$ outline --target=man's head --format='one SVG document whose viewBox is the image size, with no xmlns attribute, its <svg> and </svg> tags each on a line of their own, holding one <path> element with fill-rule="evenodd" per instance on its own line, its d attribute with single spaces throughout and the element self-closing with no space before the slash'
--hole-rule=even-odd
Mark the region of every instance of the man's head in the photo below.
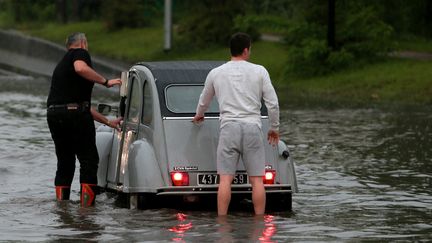
<svg viewBox="0 0 432 243">
<path fill-rule="evenodd" d="M 66 45 L 67 49 L 76 48 L 82 48 L 87 50 L 88 48 L 87 40 L 85 34 L 80 32 L 76 32 L 68 36 L 66 40 Z"/>
<path fill-rule="evenodd" d="M 245 33 L 244 33 L 239 32 L 232 35 L 230 41 L 230 46 L 231 56 L 234 57 L 242 57 L 243 59 L 247 59 L 249 58 L 251 43 L 251 39 L 249 35 Z"/>
</svg>

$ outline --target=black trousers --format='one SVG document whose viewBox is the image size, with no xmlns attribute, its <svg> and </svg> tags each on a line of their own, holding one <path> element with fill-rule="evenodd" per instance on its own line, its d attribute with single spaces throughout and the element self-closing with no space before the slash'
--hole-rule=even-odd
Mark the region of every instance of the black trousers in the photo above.
<svg viewBox="0 0 432 243">
<path fill-rule="evenodd" d="M 95 139 L 95 127 L 92 115 L 89 110 L 52 110 L 48 109 L 47 116 L 48 125 L 55 145 L 55 149 L 57 157 L 57 168 L 55 182 L 55 186 L 71 186 L 74 175 L 76 158 L 78 158 L 80 165 L 80 183 L 97 184 L 97 172 L 99 159 Z"/>
</svg>

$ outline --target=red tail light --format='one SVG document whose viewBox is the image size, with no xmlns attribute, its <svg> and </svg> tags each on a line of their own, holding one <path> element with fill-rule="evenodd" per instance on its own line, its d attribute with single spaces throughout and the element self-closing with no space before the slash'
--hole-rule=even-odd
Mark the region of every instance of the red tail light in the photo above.
<svg viewBox="0 0 432 243">
<path fill-rule="evenodd" d="M 274 170 L 267 170 L 266 169 L 265 174 L 263 178 L 263 183 L 266 184 L 274 184 L 276 175 L 276 171 Z"/>
<path fill-rule="evenodd" d="M 171 172 L 171 178 L 174 186 L 189 186 L 189 176 L 187 172 Z"/>
</svg>

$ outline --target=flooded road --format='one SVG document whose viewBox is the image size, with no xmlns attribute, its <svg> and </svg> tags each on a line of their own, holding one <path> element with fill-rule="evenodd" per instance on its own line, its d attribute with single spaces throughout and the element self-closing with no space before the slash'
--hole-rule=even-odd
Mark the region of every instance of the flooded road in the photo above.
<svg viewBox="0 0 432 243">
<path fill-rule="evenodd" d="M 72 188 L 71 202 L 58 204 L 54 198 L 54 177 L 56 166 L 56 157 L 46 122 L 45 102 L 48 91 L 48 81 L 29 77 L 4 75 L 0 74 L 0 241 L 54 241 L 59 240 L 185 242 L 249 242 L 334 241 L 383 240 L 424 241 L 432 239 L 432 113 L 428 109 L 406 110 L 289 108 L 281 111 L 282 139 L 286 141 L 297 166 L 299 193 L 293 196 L 293 212 L 269 214 L 264 217 L 253 217 L 250 211 L 233 212 L 226 218 L 218 218 L 215 211 L 187 211 L 178 209 L 130 210 L 118 206 L 115 195 L 104 193 L 97 198 L 97 207 L 88 209 L 79 208 L 78 168 Z M 104 97 L 105 93 L 95 92 L 95 101 L 113 101 L 112 97 Z"/>
</svg>

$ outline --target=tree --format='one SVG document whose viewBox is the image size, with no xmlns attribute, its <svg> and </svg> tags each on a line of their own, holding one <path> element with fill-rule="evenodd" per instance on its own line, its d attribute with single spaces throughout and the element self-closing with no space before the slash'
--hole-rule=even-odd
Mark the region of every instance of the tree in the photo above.
<svg viewBox="0 0 432 243">
<path fill-rule="evenodd" d="M 334 49 L 335 49 L 335 0 L 328 0 L 328 20 L 327 27 L 328 25 L 327 38 L 327 43 L 329 48 Z"/>
<path fill-rule="evenodd" d="M 157 0 L 149 0 L 145 1 L 137 0 L 107 0 L 103 2 L 103 14 L 102 18 L 109 31 L 110 30 L 114 30 L 121 29 L 126 27 L 131 28 L 141 27 L 150 25 L 151 20 L 156 11 L 157 11 L 155 7 Z"/>
<path fill-rule="evenodd" d="M 67 11 L 67 7 L 66 0 L 56 0 L 57 18 L 60 22 L 65 23 L 67 23 L 68 19 Z"/>
<path fill-rule="evenodd" d="M 249 1 L 239 0 L 220 0 L 216 1 L 212 0 L 189 0 L 187 3 L 188 9 L 187 16 L 180 20 L 179 33 L 184 39 L 186 43 L 193 43 L 193 45 L 198 47 L 207 46 L 212 44 L 227 45 L 231 35 L 237 31 L 251 32 L 253 29 L 240 29 L 235 27 L 235 17 L 244 15 Z"/>
<path fill-rule="evenodd" d="M 381 20 L 376 8 L 366 0 L 351 1 L 349 0 L 328 0 L 325 5 L 322 1 L 306 0 L 293 4 L 299 14 L 294 20 L 288 31 L 286 39 L 289 47 L 289 71 L 298 74 L 307 76 L 323 74 L 346 67 L 353 64 L 361 62 L 369 62 L 381 56 L 391 50 L 392 44 L 391 38 L 392 28 Z"/>
</svg>

